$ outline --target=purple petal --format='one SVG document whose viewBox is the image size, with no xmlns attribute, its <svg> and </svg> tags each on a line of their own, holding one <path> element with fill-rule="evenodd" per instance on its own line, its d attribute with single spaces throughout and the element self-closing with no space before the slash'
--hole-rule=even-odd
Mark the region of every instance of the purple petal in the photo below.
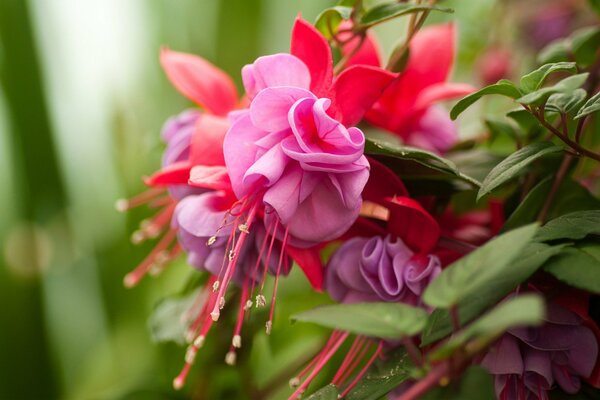
<svg viewBox="0 0 600 400">
<path fill-rule="evenodd" d="M 299 88 L 286 86 L 272 87 L 261 90 L 256 96 L 250 105 L 250 113 L 253 124 L 260 129 L 270 132 L 275 132 L 289 128 L 288 114 L 293 105 L 302 99 L 314 100 L 315 96 L 307 90 Z"/>
</svg>

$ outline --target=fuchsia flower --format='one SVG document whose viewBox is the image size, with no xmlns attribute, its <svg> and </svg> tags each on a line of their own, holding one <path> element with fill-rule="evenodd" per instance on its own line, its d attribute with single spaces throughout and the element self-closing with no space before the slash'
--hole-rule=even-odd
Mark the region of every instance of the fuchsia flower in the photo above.
<svg viewBox="0 0 600 400">
<path fill-rule="evenodd" d="M 495 377 L 495 388 L 498 399 L 548 399 L 548 391 L 557 385 L 567 393 L 573 394 L 579 391 L 582 378 L 590 378 L 598 357 L 598 341 L 592 329 L 584 325 L 583 319 L 573 312 L 554 303 L 549 303 L 546 322 L 542 327 L 511 329 L 491 348 L 482 361 L 482 365 Z"/>
<path fill-rule="evenodd" d="M 393 82 L 366 115 L 366 120 L 372 124 L 387 130 L 397 135 L 407 144 L 439 153 L 446 152 L 458 139 L 456 127 L 449 117 L 447 111 L 435 104 L 439 101 L 464 96 L 475 90 L 471 85 L 447 82 L 452 65 L 455 51 L 455 28 L 453 24 L 430 26 L 418 32 L 410 42 L 410 50 L 408 63 L 398 79 Z M 370 45 L 359 53 L 361 60 L 378 60 L 376 46 Z M 372 54 L 369 58 L 364 52 L 373 47 Z"/>
<path fill-rule="evenodd" d="M 369 166 L 363 154 L 364 136 L 358 128 L 349 127 L 357 123 L 394 77 L 391 73 L 372 66 L 352 66 L 333 79 L 332 56 L 327 41 L 315 28 L 298 17 L 293 28 L 291 54 L 279 54 L 258 58 L 254 64 L 244 67 L 242 74 L 250 102 L 249 109 L 235 113 L 233 123 L 227 134 L 224 145 L 225 160 L 236 197 L 252 207 L 266 207 L 267 213 L 266 224 L 275 219 L 282 227 L 275 233 L 280 236 L 283 229 L 289 236 L 289 242 L 302 247 L 337 238 L 350 227 L 358 215 L 361 204 L 361 192 L 368 178 Z"/>
</svg>

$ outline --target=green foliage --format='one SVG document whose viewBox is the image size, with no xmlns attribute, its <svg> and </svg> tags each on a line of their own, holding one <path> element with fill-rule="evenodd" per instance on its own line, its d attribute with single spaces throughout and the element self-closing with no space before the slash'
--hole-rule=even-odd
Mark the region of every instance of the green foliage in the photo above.
<svg viewBox="0 0 600 400">
<path fill-rule="evenodd" d="M 445 268 L 439 276 L 428 286 L 423 295 L 423 301 L 432 307 L 449 308 L 458 304 L 462 300 L 479 293 L 483 293 L 496 284 L 496 280 L 504 275 L 506 267 L 517 258 L 534 236 L 538 228 L 535 223 L 512 231 L 499 236 Z"/>
<path fill-rule="evenodd" d="M 566 214 L 550 221 L 543 226 L 538 232 L 535 238 L 538 241 L 549 241 L 562 239 L 575 240 L 582 239 L 591 234 L 600 235 L 600 210 L 585 210 Z"/>
<path fill-rule="evenodd" d="M 525 105 L 541 106 L 546 102 L 551 95 L 558 93 L 568 93 L 574 91 L 581 86 L 585 82 L 589 75 L 589 73 L 583 73 L 572 76 L 563 79 L 554 85 L 549 87 L 545 87 L 528 93 L 515 100 L 518 102 Z"/>
<path fill-rule="evenodd" d="M 371 27 L 398 17 L 409 14 L 425 11 L 434 11 L 448 13 L 452 13 L 453 9 L 433 5 L 406 3 L 399 3 L 394 1 L 380 4 L 366 11 L 360 20 L 360 25 L 364 27 Z"/>
<path fill-rule="evenodd" d="M 506 300 L 460 331 L 451 337 L 449 341 L 444 344 L 431 355 L 431 359 L 436 360 L 444 359 L 450 356 L 456 350 L 467 345 L 471 341 L 477 342 L 474 348 L 485 348 L 485 346 L 494 342 L 498 337 L 511 328 L 525 326 L 534 326 L 542 324 L 545 313 L 545 309 L 543 297 L 537 294 L 528 293 L 511 298 Z"/>
<path fill-rule="evenodd" d="M 308 400 L 338 400 L 339 391 L 335 385 L 330 384 L 322 388 L 315 392 L 306 399 Z"/>
<path fill-rule="evenodd" d="M 549 75 L 555 72 L 568 72 L 573 73 L 577 72 L 576 64 L 573 62 L 559 62 L 557 63 L 551 63 L 543 65 L 537 69 L 523 76 L 520 81 L 520 86 L 521 90 L 524 94 L 528 94 L 537 90 L 541 87 Z"/>
<path fill-rule="evenodd" d="M 475 179 L 464 174 L 459 171 L 453 162 L 426 150 L 412 147 L 399 145 L 382 139 L 367 139 L 365 147 L 365 154 L 372 155 L 382 155 L 404 160 L 413 161 L 434 171 L 440 172 L 450 178 L 459 179 L 474 187 L 479 187 L 480 183 Z"/>
<path fill-rule="evenodd" d="M 600 92 L 598 93 L 597 93 L 588 100 L 579 111 L 574 119 L 578 119 L 589 115 L 600 110 Z"/>
<path fill-rule="evenodd" d="M 415 368 L 407 354 L 403 349 L 398 349 L 390 354 L 385 362 L 376 361 L 366 374 L 352 390 L 348 394 L 345 398 L 348 400 L 377 400 L 384 396 L 403 382 L 412 377 L 415 373 Z"/>
<path fill-rule="evenodd" d="M 552 257 L 561 252 L 565 245 L 558 245 L 552 246 L 541 243 L 533 242 L 527 245 L 514 262 L 508 264 L 489 286 L 484 290 L 480 290 L 459 301 L 457 308 L 460 324 L 466 324 L 479 315 L 490 306 L 495 304 L 529 278 Z M 421 341 L 422 346 L 426 346 L 451 334 L 453 330 L 450 311 L 445 309 L 439 309 L 434 311 L 428 320 L 422 334 Z"/>
<path fill-rule="evenodd" d="M 169 297 L 164 299 L 157 304 L 148 322 L 152 340 L 156 342 L 163 342 L 172 341 L 180 345 L 185 344 L 185 336 L 187 325 L 181 318 L 192 306 L 198 294 L 198 289 L 185 295 L 177 297 Z"/>
<path fill-rule="evenodd" d="M 483 368 L 475 366 L 471 366 L 457 379 L 452 381 L 450 384 L 444 387 L 437 387 L 431 390 L 421 397 L 422 400 L 495 400 L 494 383 L 493 377 Z"/>
<path fill-rule="evenodd" d="M 353 8 L 351 7 L 338 5 L 338 6 L 331 7 L 326 9 L 318 15 L 314 26 L 328 39 L 333 38 L 337 33 L 339 26 L 342 21 L 350 19 Z"/>
<path fill-rule="evenodd" d="M 594 242 L 585 242 L 563 249 L 560 254 L 553 258 L 545 265 L 544 269 L 560 280 L 571 286 L 591 292 L 591 293 L 600 294 L 600 244 L 596 241 Z"/>
<path fill-rule="evenodd" d="M 427 314 L 424 310 L 401 303 L 361 303 L 357 304 L 340 304 L 323 306 L 294 315 L 290 319 L 294 320 L 313 323 L 330 328 L 342 330 L 361 335 L 392 339 L 418 334 L 426 324 Z"/>
<path fill-rule="evenodd" d="M 486 177 L 482 183 L 477 196 L 478 200 L 503 184 L 520 175 L 525 172 L 527 167 L 536 160 L 549 154 L 562 152 L 563 148 L 548 142 L 539 142 L 528 145 L 522 148 L 505 159 L 493 169 Z"/>
<path fill-rule="evenodd" d="M 592 64 L 595 58 L 596 49 L 600 46 L 600 28 L 596 27 L 586 27 L 578 30 L 568 37 L 555 40 L 544 48 L 538 56 L 539 63 L 548 63 L 574 60 L 579 67 L 587 67 Z"/>
<path fill-rule="evenodd" d="M 546 104 L 545 111 L 554 111 L 559 113 L 566 114 L 577 111 L 585 101 L 587 97 L 587 92 L 583 89 L 579 88 L 572 92 L 566 93 L 557 93 L 550 96 Z"/>
<path fill-rule="evenodd" d="M 462 112 L 481 98 L 488 95 L 500 95 L 515 99 L 522 95 L 521 91 L 517 88 L 515 84 L 508 80 L 502 79 L 496 83 L 485 87 L 461 99 L 452 109 L 450 113 L 451 119 L 455 120 Z"/>
</svg>

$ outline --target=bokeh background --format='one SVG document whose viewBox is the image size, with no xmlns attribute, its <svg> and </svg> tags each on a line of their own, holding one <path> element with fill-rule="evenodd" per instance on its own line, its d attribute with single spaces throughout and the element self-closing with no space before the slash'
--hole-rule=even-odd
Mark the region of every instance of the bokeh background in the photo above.
<svg viewBox="0 0 600 400">
<path fill-rule="evenodd" d="M 191 105 L 169 85 L 158 64 L 158 53 L 161 46 L 202 55 L 230 73 L 239 85 L 239 69 L 260 55 L 287 50 L 291 25 L 298 12 L 311 21 L 333 1 L 301 0 L 0 0 L 0 335 L 0 399 L 268 398 L 285 396 L 287 379 L 319 346 L 325 336 L 317 328 L 290 325 L 286 315 L 326 300 L 323 296 L 305 296 L 308 286 L 297 273 L 284 282 L 274 334 L 268 341 L 260 326 L 238 369 L 226 366 L 222 361 L 230 331 L 217 329 L 210 345 L 204 347 L 192 372 L 192 384 L 179 394 L 171 390 L 171 382 L 183 363 L 184 349 L 174 344 L 152 344 L 147 321 L 159 299 L 180 290 L 192 272 L 182 258 L 158 279 L 146 279 L 133 291 L 123 288 L 122 277 L 144 257 L 150 245 L 132 246 L 129 235 L 149 212 L 143 209 L 120 215 L 114 208 L 115 199 L 132 196 L 144 189 L 140 178 L 158 168 L 162 147 L 158 134 L 165 119 Z M 533 51 L 549 39 L 570 33 L 581 21 L 585 1 L 456 1 L 443 2 L 457 11 L 453 16 L 432 17 L 431 22 L 455 19 L 460 27 L 458 59 L 454 74 L 456 79 L 478 85 L 486 80 L 485 67 L 508 77 L 531 64 Z M 377 29 L 387 53 L 405 31 L 402 20 Z M 480 131 L 480 120 L 466 117 L 461 130 L 466 137 Z M 539 30 L 531 30 L 531 21 L 540 20 Z M 501 51 L 489 57 L 489 49 Z"/>
</svg>

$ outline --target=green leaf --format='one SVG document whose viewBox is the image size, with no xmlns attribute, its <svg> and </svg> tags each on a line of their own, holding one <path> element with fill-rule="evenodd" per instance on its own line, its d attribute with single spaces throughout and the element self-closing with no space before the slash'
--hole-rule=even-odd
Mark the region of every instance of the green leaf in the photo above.
<svg viewBox="0 0 600 400">
<path fill-rule="evenodd" d="M 344 6 L 335 6 L 326 9 L 318 15 L 315 22 L 315 26 L 327 39 L 331 39 L 337 33 L 340 23 L 344 20 L 348 20 L 351 16 L 353 8 Z"/>
<path fill-rule="evenodd" d="M 365 148 L 365 154 L 374 155 L 383 155 L 405 160 L 411 160 L 436 171 L 445 173 L 469 183 L 472 187 L 478 187 L 481 185 L 479 181 L 460 172 L 454 163 L 431 152 L 424 150 L 407 146 L 403 146 L 383 139 L 373 139 L 367 138 Z"/>
<path fill-rule="evenodd" d="M 522 95 L 516 85 L 510 81 L 503 79 L 492 85 L 487 86 L 461 99 L 452 109 L 450 113 L 451 119 L 454 120 L 465 110 L 474 103 L 484 96 L 497 94 L 516 99 Z"/>
<path fill-rule="evenodd" d="M 420 332 L 425 325 L 428 315 L 424 310 L 401 303 L 358 303 L 356 304 L 341 304 L 322 306 L 314 309 L 293 315 L 292 320 L 314 323 L 326 327 L 342 330 L 361 335 L 392 339 L 397 339 L 407 336 L 412 336 Z"/>
<path fill-rule="evenodd" d="M 568 93 L 557 93 L 550 96 L 546 105 L 546 111 L 553 111 L 566 114 L 577 110 L 582 105 L 585 100 L 587 96 L 587 92 L 583 89 L 579 88 L 572 92 Z"/>
<path fill-rule="evenodd" d="M 420 397 L 421 400 L 495 400 L 494 381 L 493 377 L 484 368 L 476 366 L 471 366 L 461 375 L 459 379 L 454 380 L 448 385 L 444 387 L 437 387 L 427 392 L 424 396 Z"/>
<path fill-rule="evenodd" d="M 577 247 L 570 247 L 565 249 L 557 256 L 551 259 L 545 267 L 545 270 L 553 275 L 558 279 L 574 287 L 588 291 L 596 294 L 600 294 L 600 244 L 596 243 L 585 243 L 583 244 L 578 244 Z"/>
<path fill-rule="evenodd" d="M 570 38 L 562 38 L 552 42 L 542 49 L 538 55 L 537 60 L 539 64 L 555 63 L 568 60 L 572 51 L 571 42 Z"/>
<path fill-rule="evenodd" d="M 498 187 L 523 173 L 526 167 L 536 160 L 549 154 L 562 152 L 563 148 L 548 142 L 537 142 L 524 147 L 512 154 L 495 167 L 486 177 L 482 183 L 477 196 L 478 200 Z"/>
<path fill-rule="evenodd" d="M 577 64 L 584 68 L 590 66 L 595 61 L 597 50 L 600 46 L 600 29 L 597 25 L 580 29 L 573 33 L 570 38 L 571 40 L 571 48 L 576 60 Z"/>
<path fill-rule="evenodd" d="M 587 101 L 579 111 L 574 119 L 578 119 L 600 110 L 600 92 L 598 92 Z"/>
<path fill-rule="evenodd" d="M 589 210 L 585 211 L 579 211 L 563 215 L 546 223 L 538 232 L 535 238 L 538 241 L 548 241 L 560 239 L 577 240 L 582 239 L 591 234 L 600 235 L 600 210 Z"/>
<path fill-rule="evenodd" d="M 485 124 L 491 134 L 491 140 L 498 136 L 508 136 L 515 141 L 519 140 L 522 135 L 520 131 L 512 124 L 500 119 L 487 117 L 485 120 Z"/>
<path fill-rule="evenodd" d="M 556 93 L 567 93 L 573 91 L 581 86 L 586 80 L 589 74 L 590 73 L 583 73 L 568 77 L 549 87 L 542 88 L 527 94 L 515 100 L 521 104 L 530 105 L 534 105 L 538 106 L 544 104 L 550 96 Z"/>
<path fill-rule="evenodd" d="M 495 285 L 495 281 L 504 275 L 508 265 L 514 261 L 532 239 L 538 228 L 537 224 L 532 224 L 501 235 L 488 242 L 471 253 L 463 257 L 450 265 L 428 286 L 423 295 L 423 301 L 432 307 L 449 308 L 457 304 L 462 300 L 474 295 L 483 293 Z"/>
<path fill-rule="evenodd" d="M 199 290 L 195 290 L 183 296 L 175 297 L 169 297 L 162 300 L 156 305 L 154 310 L 148 321 L 148 326 L 150 330 L 152 340 L 157 343 L 172 341 L 178 344 L 182 345 L 186 343 L 185 339 L 185 335 L 187 328 L 187 322 L 182 320 L 182 316 L 190 309 L 198 295 Z"/>
<path fill-rule="evenodd" d="M 334 384 L 330 384 L 318 390 L 308 397 L 307 400 L 337 400 L 339 393 L 338 389 Z"/>
<path fill-rule="evenodd" d="M 523 76 L 520 81 L 520 89 L 526 94 L 536 91 L 542 86 L 548 76 L 553 73 L 560 71 L 573 73 L 577 72 L 576 62 L 559 62 L 555 63 L 546 64 L 533 71 Z"/>
<path fill-rule="evenodd" d="M 400 16 L 423 11 L 435 11 L 449 13 L 453 13 L 453 9 L 431 5 L 419 4 L 399 3 L 394 1 L 378 5 L 370 9 L 364 14 L 360 20 L 360 25 L 364 27 L 370 27 L 398 17 Z"/>
<path fill-rule="evenodd" d="M 558 245 L 552 246 L 545 244 L 532 242 L 523 250 L 515 262 L 508 264 L 503 270 L 503 274 L 497 277 L 487 290 L 478 292 L 460 301 L 457 306 L 460 323 L 463 325 L 471 321 L 489 306 L 497 303 L 520 284 L 526 281 L 531 276 L 549 259 L 560 252 L 567 245 Z M 448 310 L 439 309 L 434 311 L 428 320 L 427 324 L 423 331 L 421 339 L 421 345 L 426 346 L 451 334 L 453 330 L 451 316 Z"/>
<path fill-rule="evenodd" d="M 545 316 L 545 307 L 543 298 L 539 294 L 529 293 L 513 297 L 503 302 L 474 322 L 450 338 L 448 342 L 443 345 L 430 356 L 432 360 L 437 360 L 446 358 L 459 348 L 464 347 L 468 342 L 475 341 L 478 343 L 478 347 L 482 348 L 492 342 L 506 331 L 512 328 L 526 326 L 536 326 L 542 324 Z"/>
<path fill-rule="evenodd" d="M 377 362 L 369 369 L 367 373 L 348 394 L 345 398 L 347 400 L 378 400 L 394 389 L 413 375 L 414 367 L 405 351 L 402 348 L 388 355 L 387 361 L 383 362 Z"/>
<path fill-rule="evenodd" d="M 542 131 L 542 127 L 538 120 L 529 112 L 522 108 L 512 110 L 505 115 L 515 121 L 523 130 L 526 134 L 527 137 L 532 137 L 537 133 Z"/>
</svg>

